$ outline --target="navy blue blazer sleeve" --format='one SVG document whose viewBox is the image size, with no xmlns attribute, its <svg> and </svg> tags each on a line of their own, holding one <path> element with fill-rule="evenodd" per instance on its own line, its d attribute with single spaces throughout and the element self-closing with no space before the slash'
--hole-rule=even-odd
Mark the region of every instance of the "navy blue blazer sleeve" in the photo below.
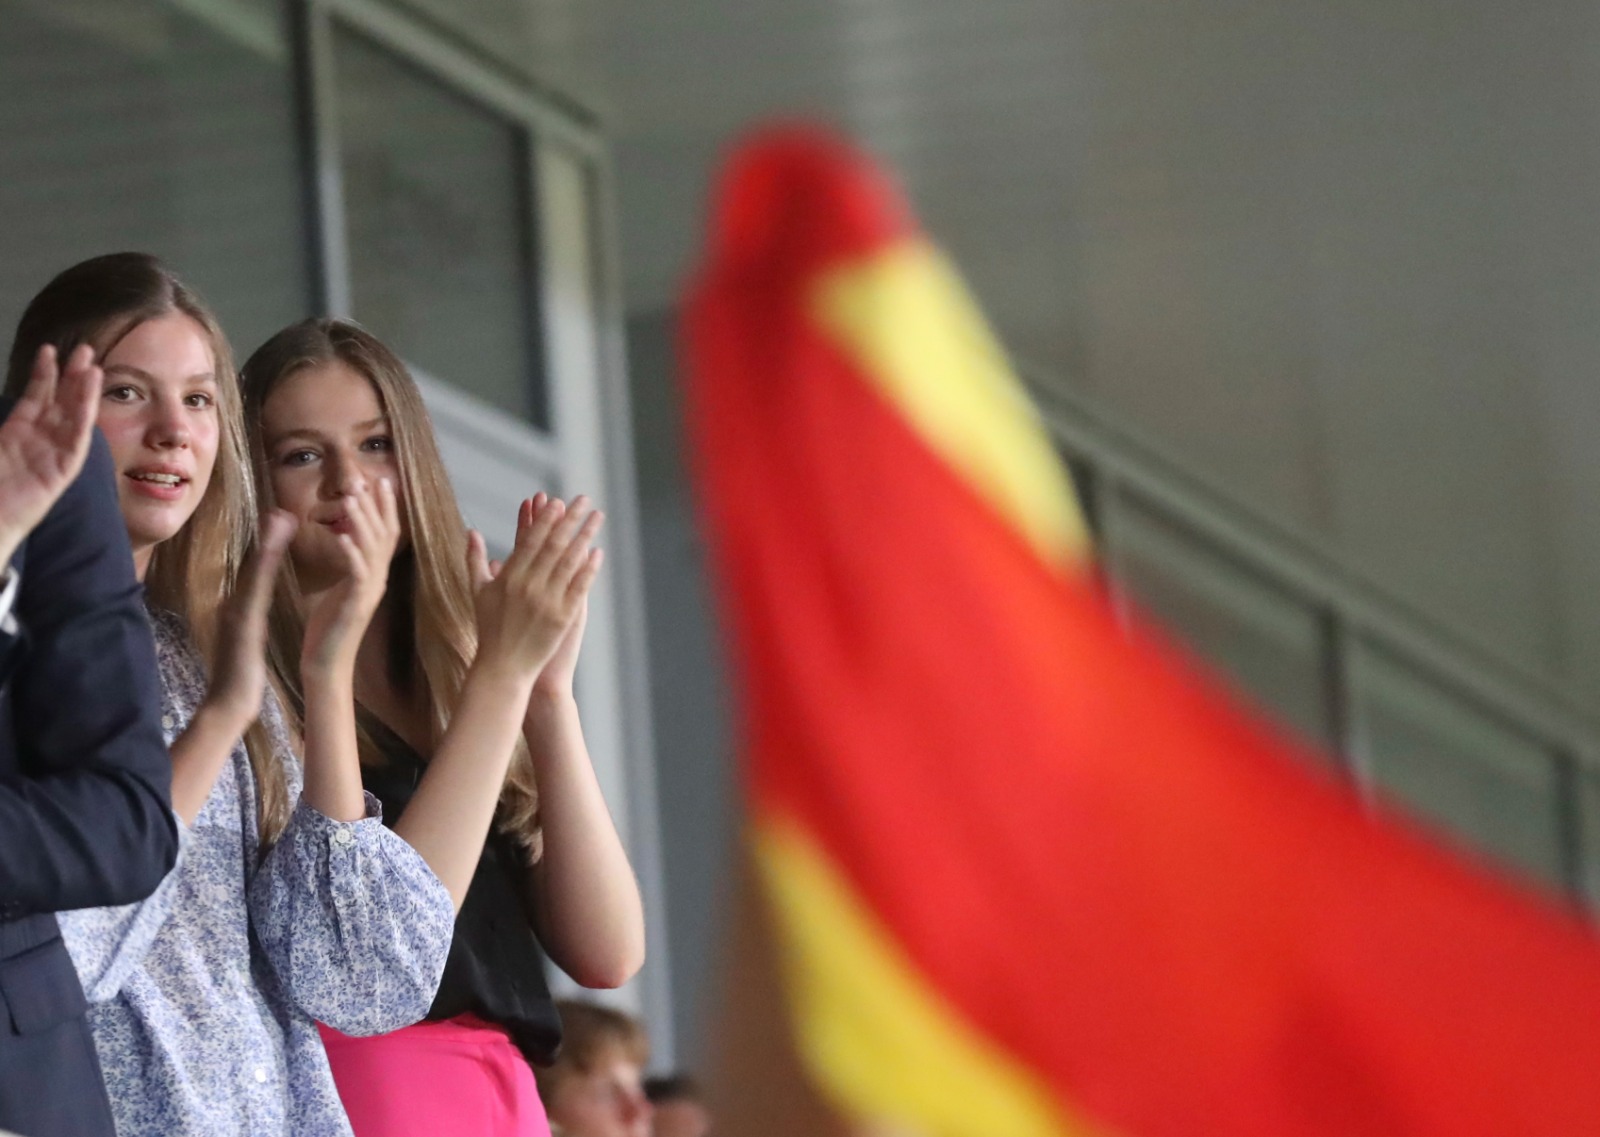
<svg viewBox="0 0 1600 1137">
<path fill-rule="evenodd" d="M 153 641 L 116 496 L 115 473 L 109 449 L 97 432 L 84 470 L 24 543 L 16 559 L 22 579 L 14 614 L 25 638 L 0 692 L 0 876 L 0 918 L 135 902 L 151 893 L 176 860 L 179 836 L 170 805 L 171 765 L 160 727 L 160 684 Z"/>
</svg>

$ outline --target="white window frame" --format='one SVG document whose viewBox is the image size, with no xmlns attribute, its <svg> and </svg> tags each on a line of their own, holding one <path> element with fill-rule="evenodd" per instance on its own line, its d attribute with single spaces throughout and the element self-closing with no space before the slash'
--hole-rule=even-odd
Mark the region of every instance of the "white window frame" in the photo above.
<svg viewBox="0 0 1600 1137">
<path fill-rule="evenodd" d="M 644 1018 L 658 1064 L 674 1064 L 670 981 L 649 695 L 637 493 L 634 474 L 612 172 L 603 134 L 591 117 L 569 102 L 515 79 L 380 0 L 293 0 L 319 307 L 328 315 L 351 316 L 350 264 L 341 173 L 334 38 L 337 29 L 348 29 L 506 121 L 521 133 L 528 161 L 529 223 L 539 253 L 531 292 L 537 305 L 551 429 L 541 430 L 449 383 L 449 377 L 415 371 L 465 514 L 495 548 L 509 548 L 518 501 L 541 488 L 588 494 L 606 511 L 606 568 L 591 598 L 589 624 L 578 676 L 578 696 L 596 773 L 644 891 L 649 952 L 640 976 L 617 992 L 591 993 Z M 577 990 L 557 976 L 557 992 Z"/>
</svg>

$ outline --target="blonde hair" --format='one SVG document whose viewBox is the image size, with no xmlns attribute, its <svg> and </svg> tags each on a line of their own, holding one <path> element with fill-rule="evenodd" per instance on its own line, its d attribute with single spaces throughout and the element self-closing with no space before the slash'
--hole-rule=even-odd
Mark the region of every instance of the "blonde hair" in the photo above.
<svg viewBox="0 0 1600 1137">
<path fill-rule="evenodd" d="M 148 604 L 180 616 L 203 660 L 214 661 L 221 607 L 233 591 L 246 556 L 255 539 L 257 512 L 239 390 L 231 349 L 214 315 L 192 290 L 153 255 L 125 251 L 85 260 L 55 276 L 31 301 L 18 324 L 7 364 L 5 390 L 14 395 L 26 384 L 35 355 L 42 346 L 53 345 L 62 360 L 78 345 L 88 343 L 102 359 L 127 335 L 146 321 L 179 312 L 201 327 L 213 357 L 218 398 L 219 446 L 210 481 L 197 509 L 174 536 L 155 547 L 144 578 Z M 282 763 L 263 725 L 257 721 L 246 732 L 245 741 L 257 787 L 258 823 L 263 851 L 274 842 L 287 823 L 290 805 Z"/>
<path fill-rule="evenodd" d="M 467 530 L 449 481 L 421 393 L 401 360 L 375 337 L 351 321 L 312 318 L 282 330 L 257 349 L 243 365 L 241 382 L 259 495 L 269 505 L 274 501 L 261 429 L 264 406 L 279 383 L 306 369 L 340 361 L 371 382 L 389 422 L 399 475 L 403 517 L 410 539 L 391 563 L 387 597 L 390 616 L 389 678 L 402 693 L 422 701 L 427 708 L 430 750 L 446 730 L 478 645 L 473 588 L 467 564 Z M 291 564 L 285 568 L 273 603 L 268 659 L 297 728 L 303 725 L 304 697 L 298 662 L 304 627 L 298 579 Z M 542 846 L 534 768 L 524 740 L 518 738 L 497 811 L 497 828 L 515 837 L 536 861 Z M 386 758 L 371 733 L 358 719 L 359 745 L 363 764 L 381 765 Z"/>
</svg>

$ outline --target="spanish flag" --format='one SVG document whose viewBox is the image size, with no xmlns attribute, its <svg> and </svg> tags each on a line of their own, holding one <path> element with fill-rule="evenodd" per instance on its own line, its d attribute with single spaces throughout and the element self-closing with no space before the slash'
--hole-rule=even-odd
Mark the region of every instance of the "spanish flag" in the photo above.
<svg viewBox="0 0 1600 1137">
<path fill-rule="evenodd" d="M 1405 819 L 1372 812 L 1152 633 L 1120 630 L 1092 574 L 1071 487 L 1035 412 L 949 264 L 923 236 L 893 184 L 848 145 L 811 128 L 783 127 L 758 135 L 733 156 L 716 198 L 707 255 L 685 313 L 688 407 L 703 514 L 733 660 L 752 858 L 767 912 L 797 1067 L 844 1128 L 954 1137 L 1298 1137 L 1600 1135 L 1600 952 L 1587 925 L 1437 844 Z"/>
</svg>

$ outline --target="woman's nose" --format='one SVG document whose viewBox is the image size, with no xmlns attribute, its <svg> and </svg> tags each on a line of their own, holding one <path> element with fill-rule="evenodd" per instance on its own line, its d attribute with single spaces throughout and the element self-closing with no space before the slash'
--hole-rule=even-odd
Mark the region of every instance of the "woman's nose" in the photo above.
<svg viewBox="0 0 1600 1137">
<path fill-rule="evenodd" d="M 326 476 L 324 480 L 324 493 L 329 498 L 337 498 L 350 494 L 356 494 L 365 484 L 365 479 L 357 464 L 342 457 L 332 456 L 326 465 Z"/>
<path fill-rule="evenodd" d="M 187 446 L 190 440 L 190 431 L 181 406 L 159 403 L 154 406 L 154 416 L 150 424 L 148 433 L 151 443 L 158 448 L 181 448 Z"/>
</svg>

